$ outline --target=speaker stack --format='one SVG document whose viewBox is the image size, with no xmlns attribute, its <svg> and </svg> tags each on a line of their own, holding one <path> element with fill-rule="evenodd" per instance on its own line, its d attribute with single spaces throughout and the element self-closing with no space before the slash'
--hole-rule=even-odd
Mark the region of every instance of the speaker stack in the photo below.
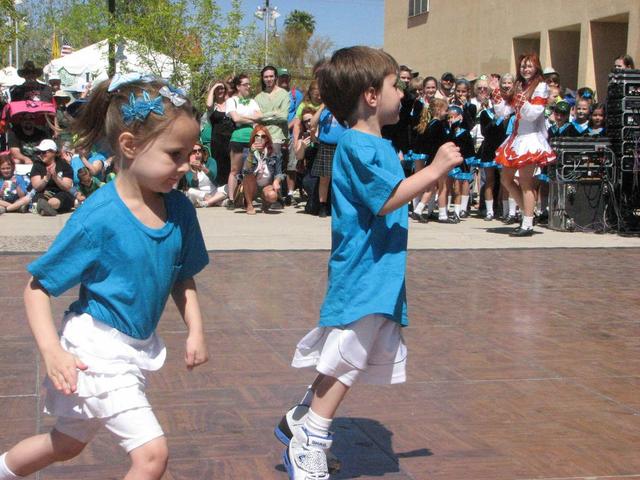
<svg viewBox="0 0 640 480">
<path fill-rule="evenodd" d="M 609 75 L 607 102 L 607 134 L 611 140 L 611 147 L 616 156 L 615 169 L 615 187 L 613 203 L 614 210 L 617 216 L 619 232 L 626 232 L 635 233 L 640 232 L 640 70 L 614 70 Z"/>
<path fill-rule="evenodd" d="M 587 231 L 604 232 L 610 229 L 607 219 L 607 206 L 610 200 L 611 184 L 614 173 L 615 156 L 609 138 L 597 137 L 560 137 L 551 139 L 550 144 L 557 156 L 557 161 L 549 166 L 549 228 L 562 231 Z"/>
</svg>

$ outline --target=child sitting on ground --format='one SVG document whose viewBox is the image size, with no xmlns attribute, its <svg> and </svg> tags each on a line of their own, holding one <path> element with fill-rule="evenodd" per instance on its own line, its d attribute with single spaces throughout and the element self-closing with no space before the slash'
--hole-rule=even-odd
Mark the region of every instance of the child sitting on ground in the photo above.
<svg viewBox="0 0 640 480">
<path fill-rule="evenodd" d="M 78 189 L 76 193 L 76 199 L 78 202 L 78 204 L 82 204 L 87 198 L 99 188 L 105 184 L 92 175 L 86 167 L 81 167 L 77 173 L 79 181 Z"/>
<path fill-rule="evenodd" d="M 15 165 L 9 152 L 0 152 L 0 214 L 18 211 L 25 214 L 28 210 L 30 201 L 30 196 L 26 193 L 28 186 L 24 181 L 23 177 L 15 175 Z"/>
</svg>

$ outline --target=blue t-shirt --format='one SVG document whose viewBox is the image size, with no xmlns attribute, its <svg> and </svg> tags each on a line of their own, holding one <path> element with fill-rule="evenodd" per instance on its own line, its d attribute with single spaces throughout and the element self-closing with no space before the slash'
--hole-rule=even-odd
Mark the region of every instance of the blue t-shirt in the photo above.
<svg viewBox="0 0 640 480">
<path fill-rule="evenodd" d="M 332 180 L 332 247 L 329 263 L 329 274 L 327 290 L 320 314 L 320 327 L 346 325 L 370 314 L 381 314 L 403 325 L 408 325 L 405 284 L 406 255 L 408 232 L 408 209 L 406 205 L 384 216 L 377 215 L 397 186 L 405 177 L 396 153 L 390 141 L 355 130 L 349 129 L 341 136 L 333 161 Z"/>
<path fill-rule="evenodd" d="M 26 267 L 51 295 L 58 296 L 80 283 L 80 298 L 69 307 L 72 312 L 89 314 L 96 319 L 134 338 L 146 339 L 154 332 L 174 283 L 194 276 L 208 264 L 208 256 L 193 206 L 181 192 L 173 191 L 164 196 L 168 219 L 161 229 L 148 228 L 134 216 L 118 195 L 115 182 L 111 182 L 98 190 L 74 213 L 47 252 Z"/>
<path fill-rule="evenodd" d="M 337 145 L 340 137 L 347 129 L 339 123 L 329 110 L 325 108 L 320 114 L 318 126 L 319 132 L 318 137 L 319 141 L 326 144 Z"/>
<path fill-rule="evenodd" d="M 292 89 L 289 93 L 290 99 L 290 103 L 288 115 L 288 120 L 289 124 L 295 117 L 298 106 L 299 106 L 303 100 L 303 94 L 297 89 Z"/>
</svg>

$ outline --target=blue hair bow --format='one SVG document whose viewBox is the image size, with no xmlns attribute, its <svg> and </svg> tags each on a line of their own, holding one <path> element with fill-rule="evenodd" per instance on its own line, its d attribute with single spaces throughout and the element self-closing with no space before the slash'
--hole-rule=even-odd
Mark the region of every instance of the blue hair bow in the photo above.
<svg viewBox="0 0 640 480">
<path fill-rule="evenodd" d="M 149 83 L 158 80 L 152 74 L 146 73 L 131 72 L 122 74 L 117 72 L 113 77 L 108 88 L 108 92 L 112 92 L 116 90 L 122 86 L 131 83 L 138 82 Z"/>
<path fill-rule="evenodd" d="M 155 113 L 159 115 L 164 115 L 164 110 L 163 97 L 159 96 L 152 100 L 149 95 L 148 92 L 144 91 L 141 98 L 137 97 L 132 93 L 130 94 L 129 103 L 122 105 L 121 109 L 122 113 L 122 117 L 125 124 L 129 124 L 135 121 L 143 121 L 148 117 L 151 112 Z"/>
<path fill-rule="evenodd" d="M 176 107 L 180 107 L 185 104 L 187 100 L 185 92 L 181 89 L 177 89 L 171 86 L 167 85 L 161 88 L 158 93 L 163 97 L 167 98 Z"/>
</svg>

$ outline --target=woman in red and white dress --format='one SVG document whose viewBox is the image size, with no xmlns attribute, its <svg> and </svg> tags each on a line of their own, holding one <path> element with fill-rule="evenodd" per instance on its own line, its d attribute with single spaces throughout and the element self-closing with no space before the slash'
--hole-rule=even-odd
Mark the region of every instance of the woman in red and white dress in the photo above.
<svg viewBox="0 0 640 480">
<path fill-rule="evenodd" d="M 509 234 L 513 236 L 531 236 L 533 232 L 533 222 L 535 202 L 535 187 L 534 174 L 537 169 L 555 160 L 556 157 L 547 140 L 544 111 L 549 93 L 549 89 L 543 78 L 540 62 L 536 53 L 520 56 L 519 63 L 519 70 L 512 94 L 505 98 L 501 98 L 494 106 L 496 115 L 506 117 L 511 113 L 515 113 L 515 123 L 512 133 L 496 151 L 496 163 L 502 165 L 501 183 L 508 190 L 511 197 L 515 199 L 522 212 L 522 224 Z"/>
</svg>

